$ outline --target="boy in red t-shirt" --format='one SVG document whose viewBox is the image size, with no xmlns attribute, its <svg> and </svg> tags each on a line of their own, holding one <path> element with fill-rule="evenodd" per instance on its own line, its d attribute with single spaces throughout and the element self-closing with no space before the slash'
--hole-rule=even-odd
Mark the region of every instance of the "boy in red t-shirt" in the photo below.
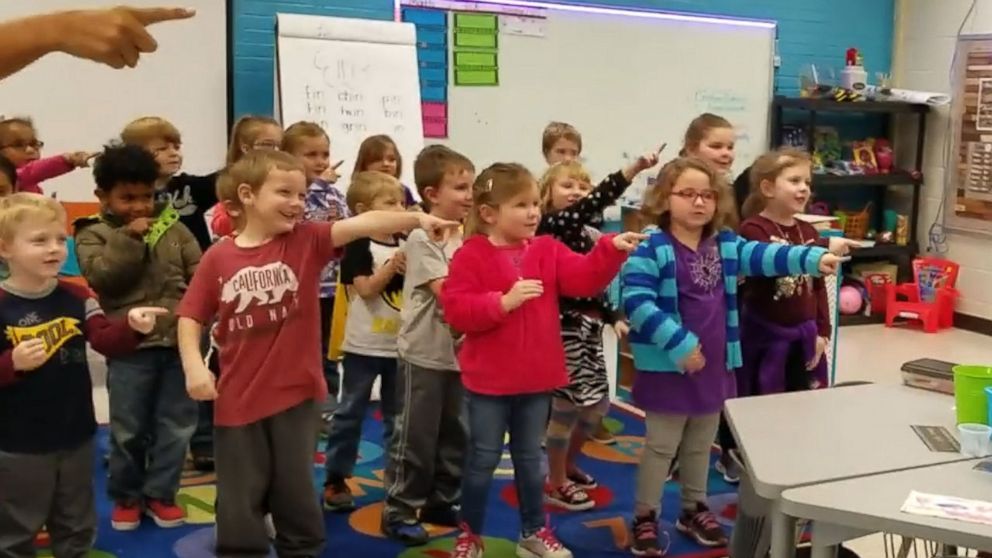
<svg viewBox="0 0 992 558">
<path fill-rule="evenodd" d="M 437 236 L 459 225 L 420 213 L 374 211 L 336 222 L 302 222 L 307 184 L 303 164 L 296 158 L 283 152 L 254 151 L 230 167 L 217 187 L 220 200 L 243 214 L 244 224 L 237 237 L 214 245 L 207 251 L 179 307 L 178 337 L 188 391 L 195 400 L 215 400 L 215 457 L 218 482 L 217 553 L 267 554 L 270 548 L 262 514 L 270 512 L 279 535 L 275 542 L 277 555 L 317 556 L 324 549 L 324 525 L 312 479 L 312 459 L 319 406 L 328 393 L 320 359 L 319 309 L 316 303 L 322 270 L 343 245 L 362 237 L 408 231 L 419 226 Z M 223 373 L 218 382 L 204 363 L 200 343 L 205 325 L 218 318 L 216 335 Z"/>
</svg>

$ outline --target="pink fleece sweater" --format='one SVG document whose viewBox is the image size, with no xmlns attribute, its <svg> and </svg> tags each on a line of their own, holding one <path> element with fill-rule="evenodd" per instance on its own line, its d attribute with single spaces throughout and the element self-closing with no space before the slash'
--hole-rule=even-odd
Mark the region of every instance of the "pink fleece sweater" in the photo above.
<svg viewBox="0 0 992 558">
<path fill-rule="evenodd" d="M 57 177 L 72 171 L 75 167 L 66 161 L 62 155 L 38 159 L 28 163 L 16 169 L 17 175 L 16 191 L 22 192 L 43 193 L 39 183 Z"/>
<path fill-rule="evenodd" d="M 567 384 L 568 379 L 561 336 L 558 300 L 560 296 L 587 297 L 599 295 L 619 271 L 627 256 L 612 245 L 612 235 L 603 236 L 588 255 L 576 254 L 551 236 L 538 236 L 527 243 L 517 268 L 505 248 L 496 247 L 482 234 L 468 239 L 453 257 L 440 297 L 445 319 L 452 328 L 465 335 L 458 356 L 464 387 L 474 392 L 487 395 L 510 395 L 547 392 Z M 499 300 L 520 279 L 537 279 L 543 281 L 543 295 L 506 314 Z"/>
</svg>

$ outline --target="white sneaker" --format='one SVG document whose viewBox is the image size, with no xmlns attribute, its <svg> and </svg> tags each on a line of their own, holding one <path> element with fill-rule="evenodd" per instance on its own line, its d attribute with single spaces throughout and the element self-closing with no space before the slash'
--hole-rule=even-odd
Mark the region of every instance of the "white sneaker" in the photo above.
<svg viewBox="0 0 992 558">
<path fill-rule="evenodd" d="M 462 531 L 455 540 L 454 547 L 449 558 L 483 558 L 484 546 L 482 540 L 478 536 L 473 534 L 464 527 Z"/>
<path fill-rule="evenodd" d="M 542 527 L 539 531 L 525 538 L 521 538 L 516 549 L 516 554 L 518 558 L 573 558 L 571 551 L 564 547 L 548 527 Z"/>
</svg>

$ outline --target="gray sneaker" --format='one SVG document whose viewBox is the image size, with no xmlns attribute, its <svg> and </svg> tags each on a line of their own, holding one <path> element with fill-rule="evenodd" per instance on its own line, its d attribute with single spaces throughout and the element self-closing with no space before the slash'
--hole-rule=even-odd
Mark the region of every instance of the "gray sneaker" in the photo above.
<svg viewBox="0 0 992 558">
<path fill-rule="evenodd" d="M 735 484 L 739 483 L 742 470 L 740 459 L 735 450 L 726 450 L 720 457 L 714 466 L 715 470 L 722 475 L 725 481 L 730 484 Z"/>
<path fill-rule="evenodd" d="M 573 554 L 558 540 L 550 528 L 546 527 L 542 527 L 539 531 L 525 538 L 521 538 L 516 549 L 516 554 L 518 558 L 573 558 Z"/>
</svg>

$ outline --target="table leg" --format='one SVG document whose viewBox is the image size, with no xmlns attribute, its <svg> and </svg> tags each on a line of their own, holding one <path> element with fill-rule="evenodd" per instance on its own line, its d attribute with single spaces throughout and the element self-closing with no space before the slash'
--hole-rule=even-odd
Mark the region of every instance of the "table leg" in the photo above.
<svg viewBox="0 0 992 558">
<path fill-rule="evenodd" d="M 778 500 L 773 503 L 770 515 L 771 523 L 771 533 L 770 558 L 795 558 L 796 536 L 796 520 L 781 511 L 781 500 Z"/>
<path fill-rule="evenodd" d="M 738 491 L 738 506 L 737 515 L 730 541 L 729 554 L 731 558 L 765 558 L 769 551 L 770 525 L 767 520 L 770 509 L 770 502 L 757 495 L 747 471 L 742 473 Z"/>
<path fill-rule="evenodd" d="M 815 537 L 811 549 L 811 558 L 836 558 L 838 547 L 834 545 L 817 544 Z"/>
</svg>

